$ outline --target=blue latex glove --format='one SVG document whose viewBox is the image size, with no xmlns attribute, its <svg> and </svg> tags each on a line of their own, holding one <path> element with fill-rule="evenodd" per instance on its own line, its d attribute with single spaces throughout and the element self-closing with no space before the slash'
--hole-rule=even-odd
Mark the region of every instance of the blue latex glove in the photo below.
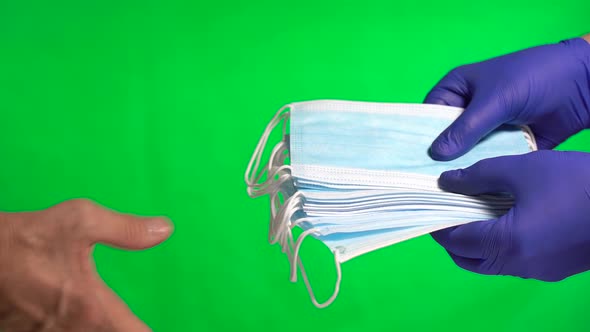
<svg viewBox="0 0 590 332">
<path fill-rule="evenodd" d="M 458 266 L 475 273 L 510 275 L 549 281 L 555 281 L 590 269 L 590 154 L 581 152 L 566 152 L 545 150 L 514 156 L 507 156 L 483 160 L 466 169 L 444 172 L 439 179 L 441 188 L 454 192 L 471 195 L 494 192 L 511 192 L 515 197 L 515 206 L 505 215 L 496 220 L 481 221 L 439 231 L 432 234 L 433 238 L 445 248 Z"/>
<path fill-rule="evenodd" d="M 501 274 L 555 281 L 590 269 L 590 154 L 575 152 L 540 151 L 520 156 L 510 156 L 483 160 L 466 169 L 444 172 L 439 179 L 440 187 L 446 190 L 471 195 L 495 192 L 510 192 L 515 196 L 516 204 L 507 214 L 496 220 L 482 221 L 434 232 L 433 238 L 446 249 L 456 264 L 465 269 L 482 274 Z M 460 67 L 450 72 L 428 95 L 425 102 L 465 107 L 466 111 L 434 141 L 431 147 L 431 156 L 438 160 L 451 160 L 465 153 L 488 133 L 503 123 L 531 125 L 540 149 L 550 149 L 590 125 L 590 45 L 584 39 L 578 38 L 551 45 L 537 47 L 475 64 Z"/>
<path fill-rule="evenodd" d="M 433 159 L 444 161 L 454 159 L 465 153 L 482 138 L 501 124 L 506 123 L 521 125 L 528 124 L 534 132 L 539 149 L 551 149 L 569 137 L 590 125 L 590 44 L 580 37 L 556 44 L 537 47 L 478 63 L 462 66 L 453 70 L 440 81 L 426 97 L 425 103 L 455 106 L 466 108 L 465 112 L 433 142 L 430 153 Z"/>
</svg>

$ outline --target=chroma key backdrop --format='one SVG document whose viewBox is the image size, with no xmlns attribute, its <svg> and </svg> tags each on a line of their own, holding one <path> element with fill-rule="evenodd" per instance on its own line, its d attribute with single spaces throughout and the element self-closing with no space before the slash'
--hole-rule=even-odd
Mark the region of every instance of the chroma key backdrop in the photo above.
<svg viewBox="0 0 590 332">
<path fill-rule="evenodd" d="M 94 254 L 100 275 L 128 304 L 134 313 L 157 331 L 535 331 L 587 331 L 590 325 L 590 272 L 555 283 L 474 274 L 458 268 L 430 236 L 424 236 L 373 252 L 344 263 L 340 295 L 330 307 L 319 310 L 312 305 L 303 283 L 289 283 L 288 263 L 278 246 L 268 245 L 269 198 L 249 199 L 243 177 L 247 163 L 265 127 L 278 108 L 292 101 L 335 99 L 384 102 L 421 102 L 431 87 L 452 68 L 540 44 L 553 43 L 590 32 L 590 4 L 587 0 L 459 1 L 175 1 L 3 1 L 0 6 L 0 211 L 40 210 L 71 198 L 87 197 L 115 210 L 143 215 L 168 215 L 175 224 L 175 235 L 159 247 L 134 253 L 99 245 Z M 336 277 L 331 252 L 312 238 L 304 244 L 301 254 L 320 302 L 331 294 Z M 582 132 L 558 148 L 590 152 L 590 135 Z"/>
</svg>

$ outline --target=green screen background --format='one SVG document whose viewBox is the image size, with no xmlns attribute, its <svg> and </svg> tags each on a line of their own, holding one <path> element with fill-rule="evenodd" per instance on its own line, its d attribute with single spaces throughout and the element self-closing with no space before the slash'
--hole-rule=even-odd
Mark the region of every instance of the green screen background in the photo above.
<svg viewBox="0 0 590 332">
<path fill-rule="evenodd" d="M 10 211 L 41 209 L 74 197 L 88 197 L 116 210 L 140 214 L 166 214 L 175 222 L 176 232 L 163 246 L 140 252 L 126 252 L 99 246 L 94 254 L 101 276 L 119 293 L 137 315 L 157 331 L 260 330 L 300 331 L 357 330 L 540 331 L 589 330 L 590 272 L 556 283 L 477 275 L 458 269 L 428 235 L 356 258 L 344 264 L 342 290 L 334 305 L 321 311 L 311 305 L 304 284 L 288 282 L 288 263 L 278 247 L 267 244 L 268 198 L 253 200 L 246 195 L 243 173 L 260 135 L 277 108 L 292 101 L 329 98 L 367 101 L 420 102 L 429 89 L 452 67 L 536 45 L 577 36 L 589 31 L 590 4 L 587 0 L 553 1 L 302 1 L 14 1 L 0 2 L 0 209 Z M 320 300 L 331 294 L 336 275 L 330 252 L 315 240 L 309 240 L 301 253 Z M 561 148 L 590 151 L 590 135 L 580 134 Z"/>
</svg>

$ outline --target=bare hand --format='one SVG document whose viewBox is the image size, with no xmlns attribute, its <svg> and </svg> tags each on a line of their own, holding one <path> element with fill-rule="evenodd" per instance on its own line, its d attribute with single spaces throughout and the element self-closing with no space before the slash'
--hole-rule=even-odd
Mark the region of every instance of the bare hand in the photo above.
<svg viewBox="0 0 590 332">
<path fill-rule="evenodd" d="M 121 214 L 106 209 L 86 200 L 71 200 L 42 211 L 18 213 L 0 213 L 0 330 L 7 332 L 32 331 L 54 332 L 61 331 L 124 331 L 129 332 L 150 331 L 104 283 L 96 272 L 91 254 L 95 243 L 103 243 L 127 249 L 144 249 L 157 245 L 169 237 L 172 231 L 172 225 L 163 218 L 147 218 Z"/>
</svg>

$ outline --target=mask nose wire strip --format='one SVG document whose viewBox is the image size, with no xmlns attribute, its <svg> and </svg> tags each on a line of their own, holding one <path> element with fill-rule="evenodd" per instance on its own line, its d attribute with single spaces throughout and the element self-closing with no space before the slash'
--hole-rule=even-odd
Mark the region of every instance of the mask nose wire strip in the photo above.
<svg viewBox="0 0 590 332">
<path fill-rule="evenodd" d="M 284 121 L 282 128 L 283 132 L 283 136 L 285 136 L 287 127 L 286 124 L 286 120 L 289 116 L 289 110 L 291 106 L 290 104 L 280 108 L 265 129 L 256 147 L 247 167 L 244 178 L 249 188 L 253 188 L 257 186 L 261 175 L 258 174 L 265 172 L 259 168 L 260 162 L 270 135 L 275 127 L 282 121 Z"/>
</svg>

